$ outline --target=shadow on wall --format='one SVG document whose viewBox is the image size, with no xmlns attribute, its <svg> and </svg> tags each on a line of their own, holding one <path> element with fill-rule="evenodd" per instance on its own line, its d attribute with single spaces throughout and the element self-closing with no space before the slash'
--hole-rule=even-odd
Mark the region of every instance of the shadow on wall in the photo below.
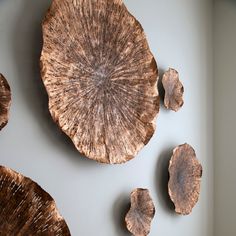
<svg viewBox="0 0 236 236">
<path fill-rule="evenodd" d="M 174 147 L 167 149 L 161 153 L 159 157 L 158 156 L 158 160 L 155 173 L 156 173 L 155 180 L 156 180 L 157 192 L 158 198 L 161 204 L 160 205 L 169 213 L 175 215 L 175 209 L 174 205 L 171 200 L 168 193 L 168 188 L 169 174 L 168 170 L 169 164 L 169 162 L 171 158 Z"/>
<path fill-rule="evenodd" d="M 12 33 L 12 50 L 13 56 L 17 70 L 18 76 L 17 80 L 18 86 L 21 90 L 21 95 L 24 101 L 24 104 L 29 111 L 29 114 L 32 114 L 36 124 L 38 124 L 40 132 L 42 132 L 44 138 L 48 140 L 54 148 L 59 149 L 67 156 L 73 159 L 74 162 L 82 164 L 91 164 L 95 165 L 95 163 L 86 158 L 81 158 L 81 156 L 75 148 L 71 140 L 63 133 L 59 129 L 52 119 L 48 109 L 48 97 L 40 76 L 40 70 L 39 61 L 43 42 L 41 24 L 44 17 L 51 3 L 50 0 L 31 1 L 27 0 L 21 0 L 21 7 L 19 11 L 18 16 L 16 19 L 16 27 Z"/>
<path fill-rule="evenodd" d="M 164 104 L 164 99 L 165 93 L 164 88 L 162 82 L 162 77 L 164 73 L 164 70 L 161 68 L 159 68 L 158 71 L 158 75 L 159 77 L 157 87 L 158 85 L 158 91 L 160 98 L 160 106 L 162 106 L 163 108 Z"/>
<path fill-rule="evenodd" d="M 159 68 L 158 71 L 158 75 L 159 77 L 157 87 L 158 87 L 158 91 L 160 99 L 160 112 L 167 113 L 171 113 L 172 111 L 165 108 L 164 104 L 165 92 L 162 82 L 163 75 L 167 71 L 162 68 Z"/>
<path fill-rule="evenodd" d="M 119 196 L 114 204 L 113 209 L 112 215 L 114 219 L 114 223 L 116 228 L 116 231 L 117 235 L 124 235 L 122 236 L 128 235 L 126 236 L 130 235 L 130 234 L 126 227 L 125 222 L 125 217 L 130 208 L 130 195 L 126 193 L 124 193 Z"/>
</svg>

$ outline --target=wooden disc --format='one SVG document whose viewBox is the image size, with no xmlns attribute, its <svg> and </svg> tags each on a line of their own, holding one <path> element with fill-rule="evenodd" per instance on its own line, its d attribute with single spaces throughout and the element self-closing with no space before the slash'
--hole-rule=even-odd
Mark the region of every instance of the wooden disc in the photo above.
<svg viewBox="0 0 236 236">
<path fill-rule="evenodd" d="M 139 188 L 132 191 L 131 196 L 131 205 L 130 209 L 125 218 L 126 225 L 128 230 L 135 236 L 146 236 L 149 234 L 151 226 L 151 222 L 154 217 L 155 213 L 155 207 L 151 197 L 148 189 L 141 189 Z"/>
<path fill-rule="evenodd" d="M 200 185 L 202 174 L 202 167 L 198 160 L 197 160 L 195 152 L 193 148 L 189 144 L 181 145 L 174 149 L 172 158 L 171 158 L 169 166 L 169 171 L 170 177 L 168 185 L 169 190 L 169 194 L 175 206 L 175 211 L 179 214 L 186 215 L 190 214 L 193 208 L 198 201 L 200 192 Z"/>
<path fill-rule="evenodd" d="M 91 159 L 104 163 L 123 163 L 135 157 L 142 147 L 148 143 L 155 130 L 155 119 L 159 110 L 159 97 L 157 89 L 157 82 L 158 72 L 156 62 L 150 50 L 143 30 L 139 22 L 130 14 L 121 0 L 54 0 L 43 23 L 43 48 L 41 58 L 41 70 L 42 78 L 49 96 L 49 109 L 54 120 L 65 133 L 69 136 L 80 153 Z"/>
<path fill-rule="evenodd" d="M 176 112 L 183 106 L 184 102 L 183 98 L 184 88 L 179 78 L 179 73 L 174 69 L 170 68 L 169 70 L 164 73 L 162 80 L 163 87 L 165 91 L 164 104 L 166 108 L 172 110 Z"/>
</svg>

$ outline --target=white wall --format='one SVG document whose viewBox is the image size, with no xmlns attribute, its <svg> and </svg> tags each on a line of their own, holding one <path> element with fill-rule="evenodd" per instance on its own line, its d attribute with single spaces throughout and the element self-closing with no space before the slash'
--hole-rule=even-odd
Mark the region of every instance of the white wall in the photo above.
<svg viewBox="0 0 236 236">
<path fill-rule="evenodd" d="M 212 2 L 207 0 L 125 0 L 127 6 L 142 24 L 146 32 L 152 50 L 162 71 L 171 66 L 178 70 L 185 87 L 185 105 L 178 113 L 170 112 L 162 109 L 157 120 L 157 130 L 152 140 L 140 153 L 135 159 L 125 165 L 117 166 L 100 165 L 81 157 L 75 149 L 68 138 L 60 132 L 50 117 L 47 106 L 47 98 L 40 79 L 38 62 L 41 48 L 41 38 L 40 23 L 44 14 L 50 3 L 50 0 L 0 0 L 0 70 L 7 78 L 12 88 L 13 98 L 10 121 L 7 127 L 0 133 L 0 164 L 8 166 L 35 180 L 54 197 L 61 212 L 67 221 L 73 236 L 121 236 L 130 235 L 124 230 L 123 221 L 130 192 L 135 187 L 145 187 L 149 188 L 156 206 L 156 216 L 153 222 L 150 236 L 212 236 L 213 200 L 213 192 L 212 125 Z M 200 200 L 190 216 L 182 217 L 175 215 L 169 208 L 169 203 L 167 195 L 167 166 L 173 147 L 188 141 L 195 149 L 197 155 L 203 166 L 204 170 Z"/>
<path fill-rule="evenodd" d="M 214 35 L 215 66 L 214 91 L 215 89 L 214 100 L 214 113 L 215 121 L 214 125 L 215 135 L 215 200 L 215 236 L 232 236 L 236 235 L 236 154 L 235 150 L 236 144 L 236 0 L 215 0 L 214 13 L 215 28 Z"/>
</svg>

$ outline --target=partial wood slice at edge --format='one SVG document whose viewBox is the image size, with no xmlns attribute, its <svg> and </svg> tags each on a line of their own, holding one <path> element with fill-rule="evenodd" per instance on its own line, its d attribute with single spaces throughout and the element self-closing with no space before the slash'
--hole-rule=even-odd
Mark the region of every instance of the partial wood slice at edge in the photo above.
<svg viewBox="0 0 236 236">
<path fill-rule="evenodd" d="M 0 210 L 1 214 L 0 221 L 0 234 L 7 235 L 47 235 L 70 236 L 70 233 L 65 221 L 57 209 L 55 202 L 50 195 L 46 192 L 36 183 L 30 179 L 6 167 L 0 166 Z"/>
<path fill-rule="evenodd" d="M 9 119 L 9 113 L 11 102 L 11 90 L 9 85 L 5 77 L 0 73 L 0 130 L 4 128 L 7 124 Z"/>
</svg>

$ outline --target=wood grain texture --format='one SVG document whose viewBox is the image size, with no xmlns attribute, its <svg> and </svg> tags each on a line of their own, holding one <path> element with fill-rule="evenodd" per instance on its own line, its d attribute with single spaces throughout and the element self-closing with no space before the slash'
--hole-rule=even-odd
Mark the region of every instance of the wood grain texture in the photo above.
<svg viewBox="0 0 236 236">
<path fill-rule="evenodd" d="M 193 208 L 198 201 L 200 192 L 200 185 L 202 174 L 202 167 L 198 160 L 197 161 L 196 155 L 194 150 L 191 146 L 187 144 L 183 144 L 174 149 L 172 157 L 170 161 L 169 168 L 170 179 L 168 184 L 169 194 L 175 206 L 175 210 L 178 214 L 187 215 L 191 213 Z"/>
<path fill-rule="evenodd" d="M 125 218 L 126 225 L 128 230 L 135 236 L 145 236 L 149 234 L 151 226 L 151 222 L 154 217 L 155 213 L 155 207 L 149 192 L 149 190 L 145 189 L 141 189 L 139 188 L 132 191 L 131 196 L 131 207 Z"/>
<path fill-rule="evenodd" d="M 72 140 L 76 148 L 87 157 L 99 162 L 112 164 L 123 163 L 135 157 L 142 147 L 148 143 L 155 130 L 155 119 L 159 111 L 159 98 L 157 86 L 158 69 L 154 58 L 150 50 L 143 30 L 139 22 L 130 14 L 121 0 L 54 0 L 43 22 L 43 48 L 41 58 L 41 72 L 43 81 L 49 96 L 49 109 L 54 120 L 59 126 Z"/>
<path fill-rule="evenodd" d="M 69 230 L 64 220 L 60 215 L 57 209 L 54 201 L 51 196 L 47 193 L 38 185 L 30 179 L 23 176 L 8 168 L 0 166 L 0 235 L 3 236 L 64 236 L 70 236 Z"/>
<path fill-rule="evenodd" d="M 9 113 L 11 102 L 11 92 L 10 87 L 7 81 L 3 75 L 1 73 L 0 75 L 0 130 L 5 127 L 8 122 L 9 117 Z"/>
<path fill-rule="evenodd" d="M 180 80 L 179 79 L 179 73 L 174 69 L 170 68 L 169 70 L 164 73 L 162 80 L 163 87 L 165 91 L 164 104 L 167 109 L 170 109 L 176 112 L 183 106 L 184 102 L 183 98 L 184 88 Z"/>
</svg>

